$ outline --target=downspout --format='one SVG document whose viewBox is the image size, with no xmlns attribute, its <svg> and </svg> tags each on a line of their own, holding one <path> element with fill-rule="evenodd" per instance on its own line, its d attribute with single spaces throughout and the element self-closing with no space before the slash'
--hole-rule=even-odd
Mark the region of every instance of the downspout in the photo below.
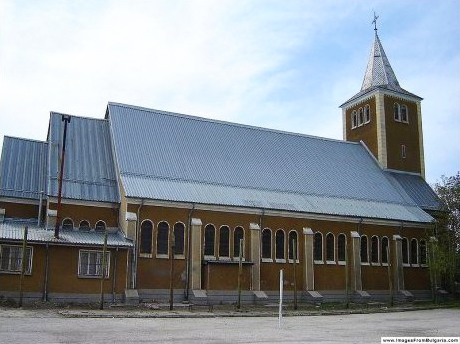
<svg viewBox="0 0 460 344">
<path fill-rule="evenodd" d="M 141 220 L 140 217 L 140 211 L 144 204 L 145 200 L 146 199 L 142 199 L 137 211 L 137 220 L 136 233 L 134 242 L 133 253 L 133 264 L 132 285 L 132 289 L 136 289 L 137 283 L 137 275 L 138 261 L 138 257 L 139 243 L 138 245 L 139 237 Z"/>
<path fill-rule="evenodd" d="M 119 249 L 117 246 L 116 248 L 113 259 L 114 263 L 113 264 L 113 272 L 112 277 L 113 275 L 112 282 L 112 303 L 115 303 L 116 299 L 116 291 L 117 273 L 117 267 L 118 253 Z"/>
<path fill-rule="evenodd" d="M 45 263 L 44 279 L 43 290 L 43 296 L 42 298 L 44 302 L 48 301 L 48 289 L 49 269 L 49 243 L 46 243 Z"/>
<path fill-rule="evenodd" d="M 38 227 L 42 226 L 41 225 L 41 217 L 42 211 L 43 195 L 43 191 L 40 192 L 39 201 L 38 217 L 37 219 Z"/>
<path fill-rule="evenodd" d="M 195 203 L 192 203 L 192 207 L 189 212 L 188 216 L 187 233 L 187 249 L 186 270 L 186 283 L 184 293 L 184 298 L 187 302 L 189 300 L 189 296 L 190 276 L 190 265 L 191 251 L 190 246 L 191 240 L 190 236 L 191 222 L 192 214 L 195 208 Z"/>
</svg>

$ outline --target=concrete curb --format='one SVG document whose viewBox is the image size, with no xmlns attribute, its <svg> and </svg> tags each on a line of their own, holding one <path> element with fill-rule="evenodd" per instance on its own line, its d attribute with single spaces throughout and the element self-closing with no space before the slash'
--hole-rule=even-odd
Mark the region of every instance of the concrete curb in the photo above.
<svg viewBox="0 0 460 344">
<path fill-rule="evenodd" d="M 157 310 L 151 311 L 147 310 L 143 311 L 123 310 L 109 311 L 111 310 L 63 310 L 56 312 L 61 316 L 67 318 L 213 318 L 236 317 L 278 317 L 278 313 L 271 311 L 227 311 L 205 312 L 177 311 L 165 311 Z M 283 317 L 304 316 L 326 316 L 360 314 L 383 313 L 401 312 L 425 310 L 448 308 L 453 307 L 439 306 L 431 306 L 429 307 L 406 307 L 365 309 L 343 310 L 294 311 L 287 311 L 283 312 Z"/>
</svg>

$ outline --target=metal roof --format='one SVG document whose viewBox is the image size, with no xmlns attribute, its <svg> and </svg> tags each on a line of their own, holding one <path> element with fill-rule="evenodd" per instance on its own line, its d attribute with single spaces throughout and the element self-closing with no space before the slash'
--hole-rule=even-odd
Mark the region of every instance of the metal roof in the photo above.
<svg viewBox="0 0 460 344">
<path fill-rule="evenodd" d="M 119 202 L 117 183 L 108 123 L 106 120 L 72 116 L 67 131 L 62 197 L 71 199 L 108 202 Z M 64 124 L 59 113 L 51 113 L 48 142 L 49 148 L 48 195 L 57 197 L 58 189 L 58 179 Z"/>
<path fill-rule="evenodd" d="M 409 173 L 389 171 L 387 173 L 391 174 L 392 176 L 399 184 L 417 205 L 423 209 L 430 210 L 442 210 L 442 203 L 441 201 L 435 192 L 425 180 L 421 176 Z"/>
<path fill-rule="evenodd" d="M 375 39 L 370 54 L 366 70 L 361 89 L 358 93 L 341 105 L 341 107 L 350 102 L 376 90 L 388 91 L 392 91 L 403 94 L 407 96 L 414 97 L 421 100 L 422 98 L 400 87 L 399 83 L 395 74 L 386 55 L 378 35 L 379 34 L 375 33 Z"/>
<path fill-rule="evenodd" d="M 17 198 L 34 199 L 38 200 L 41 192 L 46 190 L 46 178 L 47 152 L 47 143 L 44 142 L 5 136 L 4 139 L 0 165 L 0 196 Z"/>
<path fill-rule="evenodd" d="M 49 243 L 59 245 L 69 245 L 92 246 L 102 247 L 104 240 L 104 233 L 100 232 L 84 232 L 76 230 L 61 230 L 59 233 L 59 239 L 54 239 L 54 230 L 48 230 L 37 226 L 36 222 L 30 221 L 11 221 L 7 220 L 0 224 L 0 240 L 22 241 L 23 239 L 25 226 L 28 226 L 28 242 L 43 243 Z M 116 233 L 108 233 L 107 245 L 110 247 L 132 247 L 133 245 L 131 241 L 125 238 L 119 229 Z"/>
<path fill-rule="evenodd" d="M 420 209 L 403 191 L 396 189 L 364 147 L 356 143 L 327 139 L 212 120 L 109 102 L 107 114 L 110 124 L 120 174 L 127 196 L 152 199 L 276 209 L 339 215 L 368 217 L 418 222 L 431 222 L 431 217 Z"/>
</svg>

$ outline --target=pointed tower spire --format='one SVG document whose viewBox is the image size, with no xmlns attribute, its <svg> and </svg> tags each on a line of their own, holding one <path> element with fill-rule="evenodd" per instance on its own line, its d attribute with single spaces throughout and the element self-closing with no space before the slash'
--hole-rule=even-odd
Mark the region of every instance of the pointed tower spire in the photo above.
<svg viewBox="0 0 460 344">
<path fill-rule="evenodd" d="M 389 88 L 398 91 L 402 90 L 386 55 L 377 33 L 377 29 L 375 25 L 375 37 L 373 46 L 369 58 L 366 71 L 361 89 L 363 91 L 374 86 L 389 86 Z M 376 25 L 376 20 L 379 17 L 375 18 L 373 23 Z"/>
</svg>

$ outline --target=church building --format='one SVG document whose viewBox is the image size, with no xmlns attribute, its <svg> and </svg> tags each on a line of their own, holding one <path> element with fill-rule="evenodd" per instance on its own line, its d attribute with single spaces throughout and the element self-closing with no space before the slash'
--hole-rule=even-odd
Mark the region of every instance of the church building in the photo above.
<svg viewBox="0 0 460 344">
<path fill-rule="evenodd" d="M 422 98 L 401 88 L 376 31 L 361 90 L 342 104 L 343 141 L 220 121 L 129 105 L 109 102 L 103 120 L 51 112 L 46 140 L 41 141 L 5 136 L 0 164 L 0 299 L 17 299 L 21 292 L 27 300 L 87 301 L 97 300 L 102 289 L 107 301 L 167 301 L 172 286 L 175 300 L 206 304 L 235 303 L 240 281 L 243 303 L 270 302 L 278 298 L 280 269 L 284 271 L 285 298 L 292 300 L 295 290 L 300 302 L 354 300 L 374 300 L 430 298 L 431 288 L 427 249 L 440 201 L 425 180 L 421 103 Z"/>
</svg>

